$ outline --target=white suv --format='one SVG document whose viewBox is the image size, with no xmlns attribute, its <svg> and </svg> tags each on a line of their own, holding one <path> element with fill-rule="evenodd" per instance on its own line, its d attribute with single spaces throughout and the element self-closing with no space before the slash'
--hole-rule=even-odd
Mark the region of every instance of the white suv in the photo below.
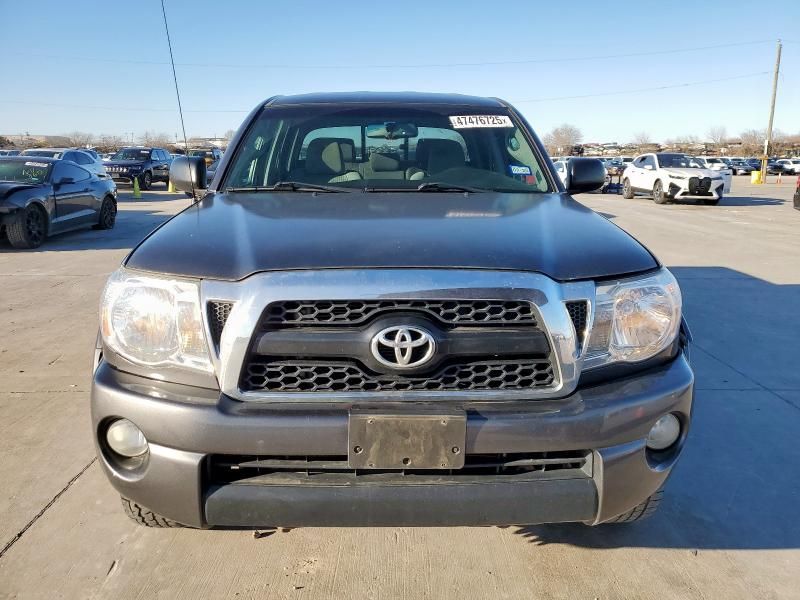
<svg viewBox="0 0 800 600">
<path fill-rule="evenodd" d="M 725 181 L 718 171 L 696 167 L 693 159 L 683 154 L 673 153 L 648 153 L 636 157 L 624 172 L 623 185 L 623 198 L 632 199 L 636 193 L 652 194 L 654 201 L 658 204 L 663 204 L 673 200 L 694 199 L 706 204 L 718 204 L 724 194 Z"/>
</svg>

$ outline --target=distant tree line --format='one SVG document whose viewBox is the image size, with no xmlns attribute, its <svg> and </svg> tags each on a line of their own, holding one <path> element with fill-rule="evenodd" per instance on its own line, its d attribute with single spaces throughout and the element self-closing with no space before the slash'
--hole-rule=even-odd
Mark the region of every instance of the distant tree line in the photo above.
<svg viewBox="0 0 800 600">
<path fill-rule="evenodd" d="M 744 130 L 737 136 L 729 136 L 724 126 L 713 126 L 708 129 L 703 136 L 696 134 L 682 135 L 667 139 L 660 143 L 655 143 L 648 132 L 642 131 L 635 133 L 629 142 L 618 146 L 621 154 L 654 151 L 660 148 L 665 148 L 686 153 L 713 151 L 736 155 L 758 156 L 762 153 L 766 134 L 766 130 L 752 129 Z M 583 134 L 577 126 L 565 123 L 556 127 L 544 136 L 543 142 L 550 156 L 583 155 Z M 791 135 L 774 129 L 770 155 L 800 155 L 800 133 Z"/>
</svg>

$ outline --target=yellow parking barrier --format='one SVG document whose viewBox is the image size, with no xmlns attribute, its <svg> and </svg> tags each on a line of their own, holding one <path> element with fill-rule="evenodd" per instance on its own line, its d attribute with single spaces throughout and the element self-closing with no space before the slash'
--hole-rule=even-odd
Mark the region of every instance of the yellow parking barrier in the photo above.
<svg viewBox="0 0 800 600">
<path fill-rule="evenodd" d="M 141 199 L 142 197 L 141 191 L 139 185 L 138 177 L 134 177 L 133 180 L 133 198 L 136 199 Z"/>
<path fill-rule="evenodd" d="M 176 190 L 173 183 L 170 178 L 170 180 L 168 182 L 168 190 L 166 190 L 170 193 L 174 193 L 177 191 Z"/>
<path fill-rule="evenodd" d="M 751 184 L 762 184 L 763 182 L 761 176 L 761 171 L 752 171 L 751 174 Z"/>
</svg>

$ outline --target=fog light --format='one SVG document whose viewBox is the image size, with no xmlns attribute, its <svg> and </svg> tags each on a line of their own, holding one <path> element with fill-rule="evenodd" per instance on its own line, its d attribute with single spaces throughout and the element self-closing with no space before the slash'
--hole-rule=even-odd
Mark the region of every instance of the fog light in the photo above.
<svg viewBox="0 0 800 600">
<path fill-rule="evenodd" d="M 148 443 L 142 431 L 134 424 L 130 421 L 124 418 L 113 422 L 108 428 L 106 435 L 107 442 L 109 446 L 113 451 L 122 456 L 131 458 L 140 456 L 148 451 Z"/>
<path fill-rule="evenodd" d="M 646 442 L 647 447 L 653 450 L 663 450 L 669 447 L 676 442 L 680 434 L 680 423 L 678 419 L 675 415 L 670 413 L 664 415 L 654 424 L 649 433 Z"/>
</svg>

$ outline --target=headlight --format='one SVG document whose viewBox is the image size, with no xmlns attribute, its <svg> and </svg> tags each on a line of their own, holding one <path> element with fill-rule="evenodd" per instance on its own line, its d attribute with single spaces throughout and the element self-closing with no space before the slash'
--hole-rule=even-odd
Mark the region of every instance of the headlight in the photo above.
<svg viewBox="0 0 800 600">
<path fill-rule="evenodd" d="M 681 293 L 676 280 L 668 270 L 663 269 L 654 275 L 640 279 L 630 279 L 597 286 L 594 321 L 584 360 L 584 369 L 615 362 L 638 362 L 653 357 L 673 343 L 678 333 L 681 319 Z"/>
<path fill-rule="evenodd" d="M 670 173 L 670 178 L 678 180 L 683 180 L 687 179 L 687 177 L 683 175 L 671 174 Z"/>
<path fill-rule="evenodd" d="M 173 365 L 206 372 L 212 371 L 201 314 L 198 284 L 190 281 L 167 279 L 139 275 L 120 269 L 109 278 L 102 296 L 100 310 L 101 332 L 106 345 L 124 358 L 138 364 L 150 366 Z"/>
</svg>

